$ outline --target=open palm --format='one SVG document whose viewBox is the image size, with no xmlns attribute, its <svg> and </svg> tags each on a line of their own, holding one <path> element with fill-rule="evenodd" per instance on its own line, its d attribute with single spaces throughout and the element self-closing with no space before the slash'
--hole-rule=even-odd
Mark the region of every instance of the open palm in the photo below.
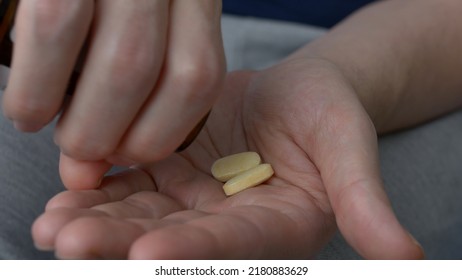
<svg viewBox="0 0 462 280">
<path fill-rule="evenodd" d="M 33 235 L 38 248 L 56 250 L 57 257 L 66 258 L 204 259 L 217 258 L 312 258 L 328 241 L 338 226 L 350 244 L 366 258 L 420 258 L 422 252 L 394 217 L 382 187 L 379 173 L 375 132 L 372 124 L 350 85 L 333 65 L 321 60 L 301 61 L 287 61 L 275 67 L 259 72 L 240 72 L 229 74 L 224 91 L 214 108 L 204 129 L 194 143 L 183 153 L 175 154 L 160 162 L 140 166 L 104 179 L 99 190 L 66 191 L 51 199 L 45 212 L 34 224 Z M 210 167 L 215 160 L 226 155 L 250 150 L 259 152 L 264 162 L 272 163 L 276 175 L 262 185 L 249 189 L 230 197 L 226 197 L 219 182 L 210 176 Z"/>
</svg>

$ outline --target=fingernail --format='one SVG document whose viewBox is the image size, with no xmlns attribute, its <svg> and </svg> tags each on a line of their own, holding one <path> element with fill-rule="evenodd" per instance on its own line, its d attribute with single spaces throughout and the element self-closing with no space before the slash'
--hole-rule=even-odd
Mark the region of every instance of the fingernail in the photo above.
<svg viewBox="0 0 462 280">
<path fill-rule="evenodd" d="M 419 246 L 419 248 L 421 252 L 421 259 L 425 259 L 425 253 L 423 247 L 415 238 L 412 234 L 408 233 L 411 240 L 418 248 Z"/>
<path fill-rule="evenodd" d="M 103 182 L 104 176 L 102 179 L 101 177 L 97 183 L 97 188 L 100 188 Z"/>
<path fill-rule="evenodd" d="M 54 248 L 51 246 L 45 246 L 39 245 L 36 243 L 34 243 L 35 248 L 41 251 L 53 251 Z"/>
<path fill-rule="evenodd" d="M 41 123 L 32 123 L 28 122 L 14 121 L 13 124 L 15 129 L 22 132 L 36 132 L 40 130 L 43 126 Z"/>
</svg>

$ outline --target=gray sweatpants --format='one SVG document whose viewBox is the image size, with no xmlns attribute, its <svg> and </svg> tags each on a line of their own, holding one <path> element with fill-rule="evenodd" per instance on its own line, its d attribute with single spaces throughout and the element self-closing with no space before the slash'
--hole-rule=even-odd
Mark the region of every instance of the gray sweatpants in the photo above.
<svg viewBox="0 0 462 280">
<path fill-rule="evenodd" d="M 421 126 L 402 132 L 380 138 L 379 145 L 383 175 L 387 190 L 398 218 L 424 247 L 428 258 L 433 259 L 462 259 L 462 170 L 460 162 L 462 162 L 462 111 L 451 114 Z M 4 117 L 0 115 L 0 259 L 43 259 L 52 258 L 53 254 L 40 252 L 34 249 L 30 234 L 31 223 L 42 212 L 47 199 L 63 189 L 58 173 L 58 149 L 52 142 L 53 124 L 37 134 L 26 135 L 16 132 Z M 271 65 L 314 38 L 321 35 L 326 31 L 312 27 L 264 20 L 223 16 L 223 31 L 229 69 L 260 69 Z M 359 257 L 344 241 L 339 233 L 319 255 L 319 259 L 351 259 Z"/>
</svg>

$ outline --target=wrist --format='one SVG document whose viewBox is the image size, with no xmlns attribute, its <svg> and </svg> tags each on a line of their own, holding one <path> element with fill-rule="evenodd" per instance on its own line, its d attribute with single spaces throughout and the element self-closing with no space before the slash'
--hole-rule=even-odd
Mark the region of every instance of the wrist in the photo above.
<svg viewBox="0 0 462 280">
<path fill-rule="evenodd" d="M 355 92 L 359 100 L 371 119 L 378 133 L 385 133 L 393 128 L 388 126 L 389 121 L 393 116 L 396 106 L 400 100 L 404 85 L 403 75 L 399 74 L 404 71 L 403 66 L 399 65 L 394 65 L 390 66 L 382 65 L 382 67 L 376 66 L 374 62 L 379 60 L 364 56 L 357 57 L 345 54 L 340 50 L 330 49 L 322 45 L 310 44 L 298 52 L 291 56 L 291 58 L 298 59 L 306 59 L 317 60 L 322 63 L 328 64 L 331 69 L 335 69 L 352 88 Z"/>
<path fill-rule="evenodd" d="M 381 133 L 416 125 L 461 107 L 462 102 L 460 96 L 462 85 L 460 74 L 462 61 L 458 51 L 462 45 L 462 37 L 460 32 L 461 20 L 457 11 L 462 5 L 460 1 L 452 0 L 437 2 L 429 0 L 425 1 L 377 1 L 354 14 L 320 38 L 309 44 L 295 54 L 302 57 L 317 57 L 322 58 L 336 65 L 355 90 L 358 97 L 371 118 L 378 132 Z M 389 20 L 391 14 L 394 20 Z"/>
</svg>

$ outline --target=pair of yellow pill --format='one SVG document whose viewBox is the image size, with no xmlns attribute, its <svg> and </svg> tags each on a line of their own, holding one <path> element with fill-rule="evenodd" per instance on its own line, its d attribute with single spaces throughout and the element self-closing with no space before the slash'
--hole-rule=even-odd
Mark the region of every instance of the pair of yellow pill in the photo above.
<svg viewBox="0 0 462 280">
<path fill-rule="evenodd" d="M 254 187 L 268 180 L 274 173 L 271 165 L 266 163 L 262 164 L 261 162 L 261 158 L 257 152 L 244 152 L 242 153 L 235 154 L 218 159 L 212 166 L 211 171 L 214 178 L 222 182 L 226 182 L 223 187 L 224 192 L 228 196 L 232 195 L 249 188 Z"/>
</svg>

